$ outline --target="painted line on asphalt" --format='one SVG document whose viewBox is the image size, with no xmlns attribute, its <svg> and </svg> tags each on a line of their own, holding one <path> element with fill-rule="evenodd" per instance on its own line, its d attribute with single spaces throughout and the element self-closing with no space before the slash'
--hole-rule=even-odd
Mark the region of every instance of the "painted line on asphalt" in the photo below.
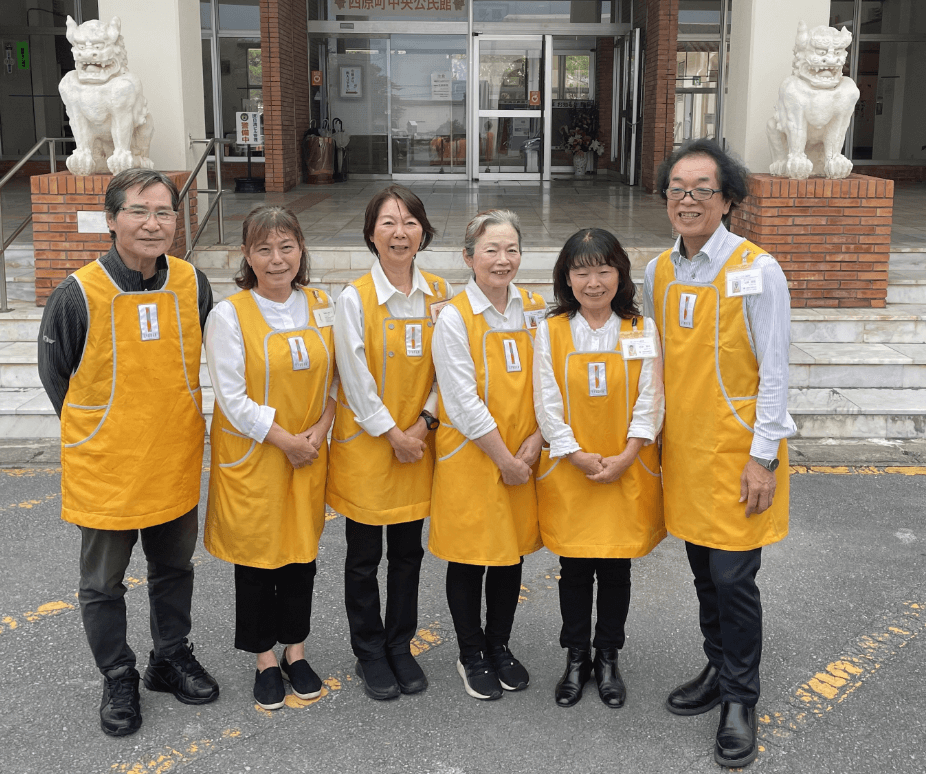
<svg viewBox="0 0 926 774">
<path fill-rule="evenodd" d="M 164 774 L 181 764 L 185 764 L 208 753 L 215 751 L 221 744 L 230 742 L 241 737 L 241 732 L 239 728 L 234 727 L 223 730 L 219 740 L 205 739 L 189 742 L 181 749 L 166 747 L 161 751 L 148 756 L 144 760 L 131 763 L 116 763 L 111 765 L 110 770 L 119 774 Z"/>
<path fill-rule="evenodd" d="M 910 641 L 926 632 L 926 602 L 907 600 L 883 617 L 874 631 L 861 635 L 847 645 L 840 656 L 824 666 L 805 682 L 796 688 L 788 699 L 787 706 L 777 710 L 760 714 L 758 718 L 759 728 L 760 753 L 766 750 L 762 742 L 773 746 L 803 730 L 814 719 L 825 717 L 894 659 Z"/>
<path fill-rule="evenodd" d="M 789 473 L 796 474 L 863 475 L 896 474 L 910 476 L 926 475 L 926 467 L 913 465 L 908 466 L 815 466 L 794 465 L 789 467 Z"/>
<path fill-rule="evenodd" d="M 6 505 L 7 506 L 0 506 L 0 512 L 11 511 L 21 509 L 31 509 L 56 499 L 60 496 L 60 492 L 56 492 L 45 495 L 43 499 L 32 499 Z"/>
<path fill-rule="evenodd" d="M 55 476 L 61 474 L 61 467 L 55 468 L 0 468 L 0 475 L 17 478 L 28 478 L 35 477 L 40 475 L 45 476 Z"/>
</svg>

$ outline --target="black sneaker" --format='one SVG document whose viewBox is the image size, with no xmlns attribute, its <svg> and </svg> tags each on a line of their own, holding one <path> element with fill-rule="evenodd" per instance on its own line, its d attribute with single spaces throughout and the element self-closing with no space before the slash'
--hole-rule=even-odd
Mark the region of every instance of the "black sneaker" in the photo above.
<svg viewBox="0 0 926 774">
<path fill-rule="evenodd" d="M 267 710 L 274 710 L 284 707 L 285 689 L 280 667 L 270 667 L 262 671 L 256 671 L 253 693 L 255 700 L 260 707 Z"/>
<path fill-rule="evenodd" d="M 387 700 L 397 698 L 400 694 L 399 686 L 386 657 L 382 657 L 374 660 L 364 660 L 358 659 L 355 666 L 356 671 L 362 682 L 364 690 L 369 697 L 376 700 Z"/>
<path fill-rule="evenodd" d="M 396 655 L 387 656 L 389 662 L 395 676 L 401 692 L 407 695 L 423 692 L 428 686 L 428 680 L 421 667 L 410 653 L 401 653 Z"/>
<path fill-rule="evenodd" d="M 149 663 L 144 676 L 145 687 L 150 690 L 172 693 L 181 703 L 195 705 L 210 703 L 219 697 L 219 686 L 193 655 L 193 646 L 182 643 L 156 660 L 153 650 L 149 656 Z"/>
<path fill-rule="evenodd" d="M 488 659 L 494 669 L 503 688 L 508 691 L 518 691 L 527 688 L 529 684 L 529 674 L 525 667 L 515 658 L 506 645 L 497 645 L 490 648 L 487 654 Z"/>
<path fill-rule="evenodd" d="M 317 674 L 304 658 L 289 665 L 285 652 L 280 663 L 281 676 L 290 683 L 294 695 L 303 700 L 316 698 L 321 695 L 322 682 Z"/>
<path fill-rule="evenodd" d="M 135 733 L 140 727 L 142 723 L 139 694 L 139 674 L 133 666 L 121 666 L 104 675 L 104 684 L 100 712 L 101 729 L 106 734 L 112 736 L 125 736 Z"/>
<path fill-rule="evenodd" d="M 461 655 L 457 663 L 457 670 L 463 680 L 466 692 L 474 698 L 487 701 L 499 699 L 503 694 L 502 686 L 494 669 L 488 661 L 478 654 L 474 656 L 465 657 Z"/>
</svg>

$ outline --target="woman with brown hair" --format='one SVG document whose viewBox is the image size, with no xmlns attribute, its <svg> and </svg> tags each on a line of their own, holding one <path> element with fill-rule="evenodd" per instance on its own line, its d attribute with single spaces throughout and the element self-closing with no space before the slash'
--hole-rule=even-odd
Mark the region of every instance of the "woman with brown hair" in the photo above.
<svg viewBox="0 0 926 774">
<path fill-rule="evenodd" d="M 308 287 L 308 257 L 301 228 L 292 211 L 264 204 L 252 210 L 242 224 L 242 264 L 235 281 L 242 290 L 214 307 L 205 328 L 205 350 L 216 401 L 211 431 L 212 459 L 204 543 L 212 555 L 235 564 L 236 648 L 257 654 L 254 698 L 265 710 L 282 708 L 285 699 L 284 676 L 297 696 L 303 699 L 319 696 L 322 682 L 305 659 L 304 642 L 309 632 L 318 543 L 324 526 L 324 496 L 327 467 L 327 434 L 334 416 L 337 379 L 333 355 L 332 308 L 325 292 Z M 279 664 L 273 649 L 278 642 L 285 645 Z"/>
<path fill-rule="evenodd" d="M 654 321 L 639 316 L 628 258 L 617 239 L 604 229 L 585 229 L 568 238 L 554 266 L 555 307 L 537 329 L 534 354 L 534 399 L 536 416 L 550 449 L 543 449 L 537 480 L 540 528 L 545 546 L 562 557 L 559 592 L 562 621 L 560 645 L 567 650 L 567 667 L 554 692 L 557 705 L 568 708 L 580 700 L 584 685 L 594 671 L 601 700 L 610 708 L 622 707 L 627 693 L 618 666 L 618 651 L 623 647 L 630 600 L 630 558 L 646 555 L 665 537 L 658 449 L 654 442 L 662 426 L 664 411 L 661 354 Z M 597 619 L 592 642 L 592 599 L 597 576 Z"/>
<path fill-rule="evenodd" d="M 420 199 L 406 187 L 393 184 L 376 194 L 365 209 L 364 240 L 377 259 L 368 273 L 346 287 L 338 298 L 334 330 L 341 381 L 331 447 L 331 469 L 327 489 L 327 503 L 345 517 L 347 552 L 345 563 L 345 598 L 352 648 L 357 659 L 356 670 L 369 697 L 381 701 L 426 690 L 428 680 L 410 652 L 410 642 L 417 629 L 418 580 L 423 552 L 421 542 L 423 519 L 430 514 L 433 455 L 429 433 L 436 428 L 437 401 L 430 343 L 437 313 L 453 294 L 447 281 L 416 268 L 415 255 L 428 246 L 435 233 Z M 382 556 L 384 526 L 387 546 L 386 611 L 382 618 L 377 570 Z"/>
</svg>

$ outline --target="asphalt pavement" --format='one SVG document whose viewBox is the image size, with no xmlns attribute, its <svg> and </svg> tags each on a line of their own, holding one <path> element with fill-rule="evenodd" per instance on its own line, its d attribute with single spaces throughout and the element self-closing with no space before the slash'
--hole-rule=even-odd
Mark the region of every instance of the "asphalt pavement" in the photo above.
<svg viewBox="0 0 926 774">
<path fill-rule="evenodd" d="M 231 566 L 197 549 L 192 635 L 196 654 L 222 686 L 216 703 L 196 708 L 178 703 L 171 695 L 142 691 L 143 726 L 136 735 L 118 739 L 103 736 L 97 720 L 102 683 L 86 645 L 76 601 L 78 530 L 60 520 L 60 475 L 54 454 L 36 445 L 26 466 L 1 456 L 0 509 L 0 773 L 204 774 L 240 772 L 309 772 L 451 774 L 563 772 L 720 773 L 711 755 L 719 710 L 687 719 L 669 714 L 662 706 L 669 691 L 704 667 L 696 602 L 682 542 L 668 537 L 647 557 L 633 561 L 633 597 L 620 666 L 629 691 L 626 707 L 612 711 L 600 702 L 592 682 L 578 706 L 563 710 L 553 703 L 553 689 L 566 661 L 558 645 L 557 557 L 545 550 L 527 557 L 511 648 L 532 673 L 530 688 L 487 704 L 467 697 L 455 669 L 455 639 L 444 593 L 445 564 L 426 553 L 422 573 L 416 648 L 431 685 L 425 693 L 388 702 L 370 701 L 354 674 L 343 603 L 344 519 L 331 513 L 321 544 L 307 657 L 326 682 L 326 695 L 310 704 L 290 696 L 284 709 L 272 713 L 257 708 L 252 697 L 254 658 L 233 649 L 233 579 Z M 792 477 L 790 536 L 765 550 L 759 580 L 765 613 L 759 757 L 749 772 L 858 774 L 926 771 L 926 748 L 922 718 L 926 709 L 926 544 L 926 468 L 912 466 L 910 454 L 888 466 L 800 464 Z M 138 545 L 126 579 L 130 641 L 143 671 L 150 649 L 144 560 Z"/>
</svg>

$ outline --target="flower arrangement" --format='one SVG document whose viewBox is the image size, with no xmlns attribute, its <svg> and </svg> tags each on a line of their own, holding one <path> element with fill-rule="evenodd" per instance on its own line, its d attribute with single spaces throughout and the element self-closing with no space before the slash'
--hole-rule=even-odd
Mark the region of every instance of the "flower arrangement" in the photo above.
<svg viewBox="0 0 926 774">
<path fill-rule="evenodd" d="M 572 154 L 579 152 L 593 152 L 600 155 L 604 152 L 604 145 L 596 139 L 599 126 L 598 112 L 596 108 L 581 108 L 572 111 L 569 124 L 561 128 L 565 149 Z"/>
</svg>

